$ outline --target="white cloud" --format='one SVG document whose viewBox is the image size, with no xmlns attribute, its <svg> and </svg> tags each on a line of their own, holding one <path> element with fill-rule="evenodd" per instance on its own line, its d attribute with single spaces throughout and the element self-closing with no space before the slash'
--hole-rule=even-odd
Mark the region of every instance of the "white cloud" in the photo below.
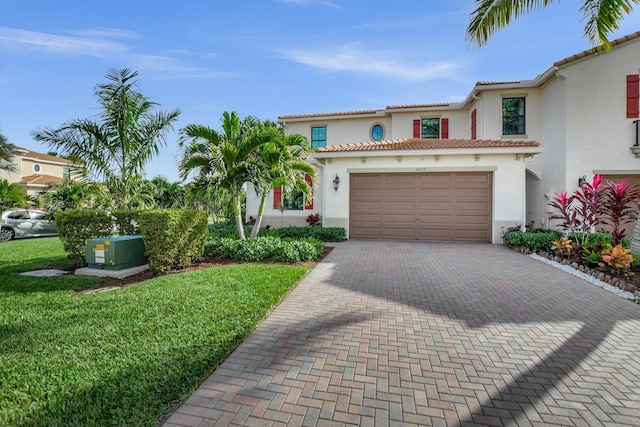
<svg viewBox="0 0 640 427">
<path fill-rule="evenodd" d="M 464 64 L 460 62 L 450 61 L 443 61 L 419 65 L 410 65 L 409 61 L 397 58 L 398 52 L 386 50 L 368 50 L 362 49 L 356 44 L 348 44 L 331 48 L 312 50 L 293 49 L 281 51 L 280 54 L 286 59 L 320 69 L 337 72 L 341 71 L 380 75 L 414 81 L 429 80 L 439 78 L 448 77 Z"/>
<path fill-rule="evenodd" d="M 88 55 L 92 56 L 101 57 L 116 53 L 120 53 L 126 50 L 126 46 L 120 43 L 108 40 L 83 37 L 75 37 L 44 33 L 18 29 L 4 27 L 0 27 L 0 45 L 12 47 L 24 47 L 56 53 Z"/>
<path fill-rule="evenodd" d="M 110 38 L 125 39 L 134 39 L 139 38 L 138 34 L 126 30 L 108 29 L 72 30 L 66 32 L 75 36 L 68 36 L 3 27 L 0 27 L 0 47 L 5 46 L 11 48 L 32 49 L 53 54 L 74 55 L 80 55 L 104 58 L 130 64 L 138 69 L 144 69 L 164 73 L 165 77 L 196 78 L 223 78 L 232 76 L 233 74 L 211 70 L 207 68 L 194 66 L 179 60 L 171 56 L 136 53 L 130 45 L 117 41 L 108 40 Z M 173 51 L 177 55 L 185 55 L 188 51 Z"/>
</svg>

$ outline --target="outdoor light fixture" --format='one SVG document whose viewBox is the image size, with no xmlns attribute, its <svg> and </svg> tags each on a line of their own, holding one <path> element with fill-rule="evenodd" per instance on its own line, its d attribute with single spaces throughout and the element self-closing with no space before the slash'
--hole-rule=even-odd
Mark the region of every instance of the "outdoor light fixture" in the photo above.
<svg viewBox="0 0 640 427">
<path fill-rule="evenodd" d="M 582 187 L 586 182 L 587 181 L 586 176 L 585 176 L 578 178 L 578 183 L 579 187 Z"/>
<path fill-rule="evenodd" d="M 333 181 L 333 186 L 335 191 L 337 191 L 340 183 L 339 175 L 338 177 L 337 173 Z"/>
</svg>

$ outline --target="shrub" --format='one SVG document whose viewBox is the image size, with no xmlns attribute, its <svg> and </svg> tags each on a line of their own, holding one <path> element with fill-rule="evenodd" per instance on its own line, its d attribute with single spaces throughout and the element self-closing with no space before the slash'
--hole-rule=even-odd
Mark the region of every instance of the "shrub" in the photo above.
<svg viewBox="0 0 640 427">
<path fill-rule="evenodd" d="M 139 228 L 140 216 L 141 210 L 129 209 L 121 209 L 119 210 L 115 210 L 111 213 L 115 220 L 115 225 L 118 230 L 120 235 L 137 235 L 141 234 L 140 227 Z"/>
<path fill-rule="evenodd" d="M 306 221 L 310 227 L 320 227 L 322 222 L 321 220 L 321 216 L 318 214 L 309 214 L 306 219 Z"/>
<path fill-rule="evenodd" d="M 631 253 L 630 249 L 623 248 L 621 244 L 603 251 L 602 256 L 603 261 L 599 266 L 607 266 L 614 272 L 618 274 L 626 273 L 632 265 L 634 261 L 634 259 Z"/>
<path fill-rule="evenodd" d="M 91 238 L 105 237 L 111 235 L 113 225 L 111 216 L 104 211 L 77 209 L 72 210 L 58 211 L 55 214 L 56 225 L 64 248 L 73 264 L 79 266 L 86 264 L 86 248 L 87 240 Z"/>
<path fill-rule="evenodd" d="M 549 231 L 541 233 L 532 233 L 512 231 L 504 239 L 506 245 L 516 247 L 525 247 L 534 252 L 543 251 L 548 252 L 550 251 L 554 241 L 560 237 L 559 233 L 553 231 Z"/>
<path fill-rule="evenodd" d="M 140 212 L 140 227 L 149 261 L 150 269 L 155 272 L 165 272 L 171 269 L 176 269 L 186 267 L 203 254 L 204 246 L 207 230 L 207 215 L 205 211 L 190 209 L 167 209 Z"/>
<path fill-rule="evenodd" d="M 575 242 L 580 242 L 580 244 L 584 246 L 602 245 L 613 244 L 613 239 L 611 235 L 607 233 L 572 233 L 568 235 L 568 238 Z"/>
<path fill-rule="evenodd" d="M 315 261 L 321 257 L 324 247 L 322 242 L 313 238 L 309 238 L 296 240 L 292 239 L 287 239 L 271 236 L 266 236 L 253 239 L 241 240 L 230 238 L 211 238 L 205 244 L 204 254 L 208 256 L 222 257 L 235 260 L 248 261 L 275 261 L 293 263 L 304 261 Z"/>
<path fill-rule="evenodd" d="M 276 229 L 270 235 L 286 238 L 298 239 L 311 237 L 324 242 L 340 242 L 346 240 L 346 232 L 344 228 L 338 227 L 286 227 L 282 228 Z"/>
<path fill-rule="evenodd" d="M 559 239 L 554 241 L 551 247 L 551 250 L 558 254 L 562 256 L 569 256 L 573 252 L 575 248 L 572 241 L 563 236 Z"/>
</svg>

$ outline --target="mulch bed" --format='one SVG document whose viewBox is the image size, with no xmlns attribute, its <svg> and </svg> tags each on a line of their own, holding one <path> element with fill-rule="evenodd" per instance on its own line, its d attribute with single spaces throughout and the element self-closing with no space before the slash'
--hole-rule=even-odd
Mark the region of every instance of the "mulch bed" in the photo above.
<svg viewBox="0 0 640 427">
<path fill-rule="evenodd" d="M 147 270 L 142 272 L 122 279 L 114 278 L 105 278 L 95 285 L 88 289 L 78 292 L 80 294 L 95 293 L 106 288 L 118 288 L 136 284 L 159 276 L 175 274 L 194 271 L 226 265 L 244 264 L 246 262 L 216 257 L 202 257 L 191 265 L 182 269 L 172 270 L 164 274 L 157 274 Z M 333 247 L 325 246 L 323 253 L 318 261 L 312 261 L 302 262 L 297 265 L 306 266 L 310 271 L 330 253 Z M 276 262 L 261 262 L 264 263 L 270 263 L 277 264 Z"/>
<path fill-rule="evenodd" d="M 640 266 L 633 268 L 628 272 L 624 274 L 616 274 L 605 268 L 595 267 L 586 265 L 579 257 L 575 256 L 567 258 L 563 258 L 543 252 L 538 252 L 537 255 L 541 256 L 564 265 L 567 265 L 577 270 L 590 275 L 603 282 L 604 282 L 628 292 L 634 293 L 640 297 Z M 516 247 L 511 248 L 527 255 L 533 253 L 529 249 L 521 247 Z"/>
</svg>

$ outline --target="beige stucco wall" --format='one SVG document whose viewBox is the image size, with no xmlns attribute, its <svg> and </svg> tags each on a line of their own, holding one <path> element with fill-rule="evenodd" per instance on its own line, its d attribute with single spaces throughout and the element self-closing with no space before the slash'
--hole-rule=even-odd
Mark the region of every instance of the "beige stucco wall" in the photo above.
<svg viewBox="0 0 640 427">
<path fill-rule="evenodd" d="M 576 188 L 578 178 L 584 175 L 588 178 L 596 171 L 620 171 L 624 173 L 635 170 L 640 173 L 640 160 L 631 153 L 630 148 L 635 142 L 635 128 L 633 121 L 638 119 L 626 118 L 626 75 L 640 73 L 640 42 L 636 39 L 608 52 L 590 56 L 588 60 L 577 61 L 559 71 L 565 78 L 567 90 L 567 145 L 566 190 L 571 191 Z"/>
<path fill-rule="evenodd" d="M 464 110 L 443 110 L 438 110 L 407 112 L 393 112 L 392 117 L 393 139 L 406 138 L 413 138 L 413 120 L 424 118 L 449 118 L 449 139 L 470 139 L 470 111 Z"/>
<path fill-rule="evenodd" d="M 54 164 L 47 162 L 26 158 L 22 158 L 22 175 L 27 176 L 36 174 L 40 174 L 53 176 L 63 178 L 63 168 L 67 165 L 58 164 Z M 40 172 L 35 172 L 33 168 L 36 163 L 40 166 Z"/>
<path fill-rule="evenodd" d="M 285 123 L 288 134 L 298 133 L 305 136 L 311 141 L 311 127 L 326 126 L 327 130 L 327 145 L 336 145 L 368 141 L 372 141 L 371 134 L 371 129 L 374 124 L 382 124 L 384 131 L 383 139 L 389 139 L 392 134 L 391 121 L 389 117 L 382 115 L 370 117 L 354 117 L 347 119 L 316 120 L 300 122 L 290 121 Z"/>
</svg>

